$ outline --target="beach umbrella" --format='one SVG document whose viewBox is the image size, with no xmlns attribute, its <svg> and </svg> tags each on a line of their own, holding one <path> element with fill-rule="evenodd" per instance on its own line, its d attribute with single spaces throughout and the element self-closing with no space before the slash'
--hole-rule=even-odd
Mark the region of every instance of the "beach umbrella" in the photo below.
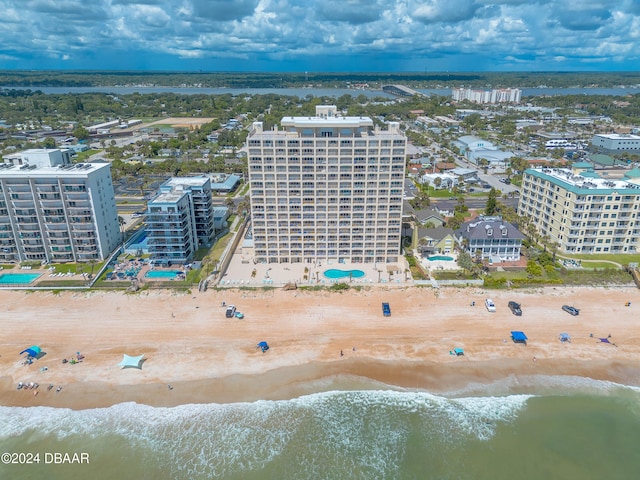
<svg viewBox="0 0 640 480">
<path fill-rule="evenodd" d="M 41 349 L 38 345 L 34 345 L 20 352 L 20 355 L 24 353 L 26 353 L 30 356 L 32 357 L 36 357 L 41 353 Z"/>
</svg>

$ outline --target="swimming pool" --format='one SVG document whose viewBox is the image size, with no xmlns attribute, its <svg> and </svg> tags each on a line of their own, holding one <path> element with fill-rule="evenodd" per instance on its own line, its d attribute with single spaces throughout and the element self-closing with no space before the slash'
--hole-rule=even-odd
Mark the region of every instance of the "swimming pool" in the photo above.
<svg viewBox="0 0 640 480">
<path fill-rule="evenodd" d="M 436 255 L 434 256 L 428 257 L 428 260 L 431 261 L 453 261 L 454 259 L 453 257 L 440 255 Z"/>
<path fill-rule="evenodd" d="M 36 279 L 42 275 L 39 273 L 5 273 L 0 275 L 0 285 L 27 285 L 31 283 Z"/>
<path fill-rule="evenodd" d="M 175 279 L 178 275 L 184 272 L 169 270 L 171 271 L 161 270 L 153 270 L 149 271 L 145 274 L 145 278 L 156 279 Z"/>
<path fill-rule="evenodd" d="M 330 279 L 338 279 L 351 277 L 352 278 L 360 278 L 365 276 L 365 272 L 358 270 L 347 270 L 333 269 L 329 269 L 324 272 L 324 276 Z"/>
</svg>

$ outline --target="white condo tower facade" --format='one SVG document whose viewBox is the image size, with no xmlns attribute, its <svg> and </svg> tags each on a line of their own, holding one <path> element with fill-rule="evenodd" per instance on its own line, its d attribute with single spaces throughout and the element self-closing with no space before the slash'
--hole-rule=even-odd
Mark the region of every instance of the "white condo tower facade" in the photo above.
<svg viewBox="0 0 640 480">
<path fill-rule="evenodd" d="M 281 129 L 264 131 L 262 122 L 255 122 L 247 138 L 252 228 L 255 261 L 265 263 L 313 263 L 317 261 L 329 261 L 359 263 L 390 263 L 399 261 L 401 247 L 402 194 L 405 163 L 406 139 L 397 122 L 390 122 L 386 131 L 374 126 L 374 122 L 368 117 L 339 117 L 335 105 L 316 106 L 316 115 L 311 117 L 286 117 L 281 120 Z"/>
</svg>

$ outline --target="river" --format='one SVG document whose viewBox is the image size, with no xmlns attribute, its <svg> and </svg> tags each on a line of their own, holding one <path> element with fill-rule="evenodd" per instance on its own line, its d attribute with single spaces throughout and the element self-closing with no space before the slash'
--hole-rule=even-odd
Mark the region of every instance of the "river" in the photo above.
<svg viewBox="0 0 640 480">
<path fill-rule="evenodd" d="M 136 93 L 145 94 L 170 93 L 190 95 L 196 94 L 209 95 L 221 95 L 225 94 L 238 95 L 244 94 L 259 95 L 273 94 L 303 98 L 308 96 L 319 97 L 339 97 L 343 95 L 374 97 L 396 98 L 392 95 L 378 90 L 369 90 L 338 88 L 201 88 L 161 86 L 115 86 L 93 87 L 28 87 L 2 86 L 1 89 L 8 89 L 40 91 L 46 94 L 58 94 L 105 93 L 117 95 L 124 95 Z M 581 95 L 599 95 L 622 96 L 640 93 L 640 88 L 633 88 L 618 87 L 614 88 L 522 88 L 522 97 L 537 96 Z M 451 88 L 441 88 L 439 89 L 416 89 L 420 92 L 429 95 L 451 96 Z"/>
</svg>

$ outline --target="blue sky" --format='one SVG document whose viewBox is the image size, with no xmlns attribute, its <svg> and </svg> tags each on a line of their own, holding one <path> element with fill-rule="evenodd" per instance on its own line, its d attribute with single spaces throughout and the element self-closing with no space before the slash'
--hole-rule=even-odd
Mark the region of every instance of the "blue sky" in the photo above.
<svg viewBox="0 0 640 480">
<path fill-rule="evenodd" d="M 640 63 L 640 0 L 20 0 L 0 0 L 0 69 L 47 69 L 219 71 L 356 71 L 364 72 L 403 71 L 592 71 L 637 70 Z"/>
</svg>

